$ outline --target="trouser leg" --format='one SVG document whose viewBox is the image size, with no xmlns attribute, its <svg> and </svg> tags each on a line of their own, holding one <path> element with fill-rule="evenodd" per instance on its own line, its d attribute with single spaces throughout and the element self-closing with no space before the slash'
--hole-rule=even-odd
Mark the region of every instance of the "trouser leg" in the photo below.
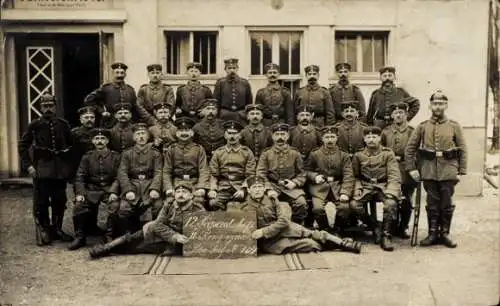
<svg viewBox="0 0 500 306">
<path fill-rule="evenodd" d="M 221 210 L 225 211 L 227 207 L 227 203 L 231 200 L 233 195 L 236 191 L 233 189 L 225 189 L 217 192 L 217 196 L 216 198 L 209 201 L 209 205 L 211 209 L 217 211 L 217 210 Z"/>
<path fill-rule="evenodd" d="M 73 240 L 73 238 L 64 232 L 62 229 L 67 199 L 66 190 L 67 184 L 65 180 L 56 179 L 51 181 L 51 204 L 52 211 L 51 234 L 53 235 L 53 239 L 68 242 Z"/>
<path fill-rule="evenodd" d="M 427 199 L 426 197 L 427 204 L 426 208 L 428 223 L 428 236 L 419 242 L 421 246 L 428 246 L 436 244 L 438 241 L 438 229 L 439 217 L 440 213 L 439 210 L 440 206 L 441 198 L 439 187 L 439 183 L 437 181 L 425 180 L 423 182 L 423 186 L 427 194 Z"/>
<path fill-rule="evenodd" d="M 391 226 L 396 218 L 397 210 L 397 200 L 390 198 L 384 198 L 383 218 L 382 227 L 382 232 L 381 247 L 386 251 L 393 251 L 394 247 L 392 244 Z"/>
<path fill-rule="evenodd" d="M 292 210 L 292 221 L 301 224 L 303 224 L 307 216 L 307 212 L 308 208 L 306 200 L 304 196 L 300 196 L 300 197 L 291 200 L 290 203 Z"/>
<path fill-rule="evenodd" d="M 51 243 L 52 240 L 50 234 L 50 220 L 49 216 L 50 196 L 48 186 L 45 179 L 33 179 L 33 215 L 35 223 L 36 238 L 36 242 L 38 246 L 42 246 Z"/>
<path fill-rule="evenodd" d="M 325 201 L 322 199 L 313 196 L 312 201 L 312 215 L 315 221 L 317 222 L 319 229 L 324 230 L 328 229 L 330 228 L 324 206 L 325 206 Z"/>
<path fill-rule="evenodd" d="M 399 212 L 399 223 L 397 229 L 396 235 L 402 238 L 406 239 L 410 237 L 406 232 L 408 228 L 413 208 L 413 204 L 412 202 L 414 191 L 415 193 L 416 185 L 414 184 L 402 184 L 402 190 L 403 198 L 400 203 Z"/>
<path fill-rule="evenodd" d="M 441 182 L 440 181 L 441 201 L 440 217 L 441 237 L 441 243 L 446 246 L 450 248 L 454 248 L 458 245 L 450 238 L 450 231 L 452 219 L 455 207 L 452 202 L 452 198 L 454 193 L 455 186 L 457 182 L 455 181 L 445 181 Z"/>
</svg>

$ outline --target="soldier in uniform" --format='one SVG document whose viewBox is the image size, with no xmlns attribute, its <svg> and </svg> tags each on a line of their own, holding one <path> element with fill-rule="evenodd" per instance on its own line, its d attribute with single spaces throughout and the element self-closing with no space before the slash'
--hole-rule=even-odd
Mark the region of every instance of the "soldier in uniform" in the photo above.
<svg viewBox="0 0 500 306">
<path fill-rule="evenodd" d="M 247 118 L 249 124 L 243 128 L 240 134 L 241 136 L 241 143 L 245 146 L 249 147 L 252 151 L 257 162 L 262 152 L 268 147 L 272 146 L 273 143 L 272 138 L 272 133 L 270 129 L 262 124 L 263 116 L 263 106 L 260 104 L 251 104 L 246 106 Z"/>
<path fill-rule="evenodd" d="M 359 112 L 357 108 L 357 104 L 352 101 L 344 101 L 341 105 L 343 120 L 337 123 L 335 126 L 339 131 L 337 144 L 340 149 L 341 150 L 351 155 L 364 148 L 365 145 L 364 140 L 364 129 L 369 126 L 359 120 Z"/>
<path fill-rule="evenodd" d="M 134 125 L 133 131 L 134 133 L 135 146 L 123 152 L 117 175 L 122 196 L 118 211 L 121 227 L 120 231 L 134 231 L 141 221 L 149 221 L 155 218 L 161 208 L 162 173 L 163 161 L 161 153 L 148 143 L 150 137 L 147 124 L 139 123 Z"/>
<path fill-rule="evenodd" d="M 399 207 L 399 213 L 398 224 L 395 224 L 393 234 L 401 238 L 406 239 L 411 238 L 406 231 L 410 220 L 413 206 L 412 199 L 417 184 L 409 175 L 405 168 L 404 152 L 414 128 L 408 124 L 407 119 L 408 104 L 401 102 L 392 106 L 391 109 L 392 124 L 382 130 L 381 139 L 381 145 L 392 149 L 398 162 L 401 173 L 402 182 L 401 186 L 402 198 Z"/>
<path fill-rule="evenodd" d="M 225 144 L 223 122 L 217 118 L 217 101 L 214 99 L 206 99 L 203 104 L 202 109 L 204 116 L 202 120 L 195 124 L 193 128 L 194 134 L 194 141 L 199 144 L 204 148 L 207 155 L 207 160 L 210 160 L 214 151 Z"/>
<path fill-rule="evenodd" d="M 72 129 L 71 131 L 74 144 L 73 147 L 73 156 L 72 179 L 74 179 L 77 170 L 81 159 L 87 152 L 93 149 L 90 132 L 94 128 L 95 122 L 95 109 L 92 107 L 83 107 L 77 110 L 79 116 L 81 125 Z"/>
<path fill-rule="evenodd" d="M 153 125 L 157 123 L 154 114 L 154 109 L 157 104 L 167 104 L 172 114 L 175 107 L 175 102 L 174 91 L 170 86 L 163 84 L 161 79 L 162 75 L 162 66 L 159 64 L 151 64 L 147 66 L 149 81 L 149 83 L 141 85 L 137 93 L 137 110 L 142 121 L 149 125 Z"/>
<path fill-rule="evenodd" d="M 195 122 L 188 117 L 181 117 L 174 121 L 177 129 L 176 134 L 177 142 L 171 145 L 166 151 L 164 155 L 163 182 L 164 191 L 167 197 L 171 196 L 174 191 L 174 187 L 179 183 L 188 183 L 192 185 L 194 190 L 194 201 L 203 205 L 206 191 L 209 187 L 209 169 L 205 149 L 200 145 L 193 142 L 194 131 L 192 129 Z"/>
<path fill-rule="evenodd" d="M 226 210 L 228 202 L 232 200 L 238 201 L 243 200 L 246 194 L 244 184 L 245 178 L 255 174 L 256 162 L 252 151 L 247 147 L 240 144 L 240 134 L 242 127 L 237 121 L 228 121 L 224 123 L 225 133 L 226 145 L 217 149 L 214 153 L 209 165 L 211 177 L 209 196 L 209 206 L 214 210 Z"/>
<path fill-rule="evenodd" d="M 89 250 L 90 258 L 95 259 L 107 256 L 112 252 L 141 253 L 161 253 L 161 256 L 179 255 L 182 254 L 182 245 L 189 241 L 189 238 L 182 234 L 183 219 L 190 214 L 195 212 L 204 211 L 204 207 L 198 203 L 192 200 L 192 186 L 185 183 L 180 183 L 176 185 L 173 198 L 169 197 L 165 202 L 157 218 L 147 223 L 139 230 L 132 234 L 126 234 L 118 238 L 107 244 L 95 246 Z"/>
<path fill-rule="evenodd" d="M 280 85 L 278 81 L 280 74 L 278 65 L 273 63 L 269 63 L 264 66 L 264 72 L 267 76 L 268 82 L 267 86 L 258 90 L 256 94 L 255 104 L 261 104 L 263 107 L 263 116 L 264 114 L 263 122 L 265 126 L 270 126 L 277 123 L 285 123 L 291 125 L 294 123 L 294 115 L 293 102 L 291 96 L 290 90 Z"/>
<path fill-rule="evenodd" d="M 365 128 L 365 138 L 366 148 L 353 155 L 352 162 L 353 172 L 356 180 L 353 199 L 351 202 L 351 210 L 359 216 L 364 217 L 366 223 L 372 230 L 377 244 L 380 241 L 381 248 L 386 251 L 394 251 L 391 238 L 391 230 L 392 222 L 396 219 L 397 205 L 400 195 L 401 176 L 399 166 L 394 153 L 391 149 L 381 146 L 380 141 L 381 129 L 375 126 Z M 383 220 L 381 229 L 378 228 L 378 223 L 376 217 L 376 212 L 371 211 L 371 216 L 367 216 L 367 210 L 365 206 L 373 201 L 378 202 L 383 202 Z"/>
<path fill-rule="evenodd" d="M 330 87 L 329 90 L 332 100 L 335 111 L 336 121 L 340 121 L 344 119 L 342 115 L 342 110 L 341 106 L 343 102 L 349 101 L 353 101 L 355 104 L 359 112 L 359 119 L 364 122 L 366 114 L 366 106 L 365 101 L 363 95 L 360 90 L 356 85 L 350 83 L 349 78 L 349 74 L 351 70 L 351 65 L 348 63 L 338 63 L 335 67 L 337 74 L 339 80 L 338 83 Z"/>
<path fill-rule="evenodd" d="M 422 180 L 427 194 L 427 212 L 429 231 L 428 236 L 419 243 L 423 246 L 428 246 L 440 243 L 453 249 L 457 245 L 449 236 L 452 219 L 455 206 L 452 201 L 455 187 L 459 180 L 458 176 L 467 175 L 467 148 L 460 124 L 446 117 L 445 112 L 448 106 L 448 98 L 440 90 L 430 97 L 430 106 L 432 117 L 418 125 L 408 141 L 405 154 L 406 168 L 415 181 Z"/>
<path fill-rule="evenodd" d="M 304 68 L 308 82 L 307 85 L 297 90 L 294 99 L 294 109 L 296 110 L 304 107 L 304 105 L 310 106 L 315 115 L 313 121 L 313 125 L 320 127 L 327 125 L 333 125 L 335 122 L 335 112 L 330 94 L 327 88 L 323 87 L 318 84 L 319 72 L 319 66 L 315 65 L 311 65 Z"/>
<path fill-rule="evenodd" d="M 36 228 L 36 241 L 38 246 L 49 244 L 54 240 L 70 241 L 73 239 L 62 231 L 63 218 L 67 200 L 66 191 L 67 182 L 71 174 L 71 158 L 70 151 L 73 144 L 70 126 L 64 119 L 56 116 L 56 106 L 55 97 L 45 92 L 41 98 L 40 107 L 42 117 L 33 121 L 29 124 L 27 132 L 23 135 L 19 145 L 19 152 L 23 166 L 33 178 L 34 193 L 33 198 L 33 211 Z M 52 214 L 49 219 L 49 206 Z M 29 153 L 32 148 L 32 154 Z"/>
<path fill-rule="evenodd" d="M 306 105 L 297 110 L 297 119 L 298 125 L 291 128 L 289 141 L 291 146 L 298 150 L 301 154 L 304 161 L 308 157 L 310 152 L 321 145 L 321 135 L 317 128 L 311 124 L 314 117 L 313 111 L 311 107 Z"/>
<path fill-rule="evenodd" d="M 265 150 L 260 157 L 256 171 L 256 175 L 266 178 L 270 196 L 285 201 L 290 203 L 292 210 L 292 220 L 300 224 L 304 222 L 307 215 L 307 204 L 303 187 L 306 181 L 306 173 L 303 168 L 303 160 L 300 152 L 288 145 L 289 133 L 289 126 L 286 124 L 277 124 L 273 126 L 273 146 Z"/>
<path fill-rule="evenodd" d="M 169 105 L 160 103 L 159 104 L 155 104 L 154 109 L 156 124 L 150 127 L 149 126 L 149 131 L 153 138 L 153 143 L 154 147 L 164 154 L 167 149 L 176 141 L 176 135 L 177 129 L 171 120 L 171 109 Z"/>
<path fill-rule="evenodd" d="M 382 82 L 382 86 L 374 91 L 371 96 L 368 108 L 366 122 L 370 125 L 374 125 L 379 127 L 382 129 L 391 123 L 390 108 L 391 105 L 401 102 L 407 103 L 409 107 L 408 114 L 408 121 L 412 120 L 418 112 L 420 108 L 420 103 L 418 99 L 411 97 L 407 91 L 400 87 L 396 87 L 394 83 L 395 79 L 395 67 L 384 67 L 379 70 L 380 74 L 380 78 Z"/>
<path fill-rule="evenodd" d="M 107 128 L 111 128 L 116 122 L 115 118 L 111 117 L 111 113 L 113 110 L 115 105 L 121 103 L 128 103 L 131 105 L 131 109 L 134 119 L 137 115 L 137 111 L 136 107 L 137 99 L 135 91 L 133 87 L 125 83 L 126 72 L 128 68 L 126 64 L 118 62 L 111 65 L 111 69 L 113 70 L 114 79 L 111 83 L 106 83 L 86 96 L 84 100 L 84 106 L 95 106 L 100 117 L 99 120 L 99 126 Z"/>
<path fill-rule="evenodd" d="M 322 146 L 311 153 L 305 163 L 305 167 L 310 184 L 308 189 L 312 197 L 312 213 L 320 229 L 330 230 L 333 229 L 335 224 L 339 227 L 344 227 L 349 215 L 349 199 L 352 197 L 354 185 L 354 179 L 351 160 L 348 154 L 340 150 L 336 144 L 339 132 L 337 128 L 333 126 L 325 126 L 322 130 Z M 336 223 L 336 218 L 340 221 Z"/>
<path fill-rule="evenodd" d="M 194 62 L 186 64 L 187 74 L 190 79 L 186 85 L 182 85 L 177 88 L 176 97 L 176 115 L 190 118 L 197 122 L 200 120 L 200 113 L 204 99 L 213 99 L 213 94 L 209 87 L 200 83 L 199 79 L 201 72 L 202 64 Z"/>
<path fill-rule="evenodd" d="M 217 80 L 214 91 L 214 97 L 217 101 L 221 120 L 225 121 L 229 120 L 238 121 L 245 126 L 246 122 L 245 106 L 253 103 L 253 98 L 251 88 L 248 80 L 237 75 L 238 67 L 238 59 L 232 58 L 224 61 L 225 65 L 226 77 Z"/>
<path fill-rule="evenodd" d="M 114 106 L 114 116 L 117 122 L 110 130 L 111 136 L 109 148 L 120 153 L 133 146 L 135 143 L 133 135 L 133 124 L 131 120 L 132 118 L 131 105 L 127 103 L 119 103 Z"/>
<path fill-rule="evenodd" d="M 75 250 L 86 245 L 86 235 L 89 234 L 88 225 L 93 225 L 97 223 L 98 210 L 100 202 L 112 203 L 118 200 L 118 181 L 116 180 L 117 172 L 120 162 L 120 154 L 107 148 L 110 137 L 110 131 L 100 128 L 95 128 L 90 132 L 92 144 L 95 148 L 83 156 L 78 169 L 75 181 L 75 204 L 73 208 L 73 220 L 75 236 L 73 241 L 68 248 L 70 250 Z M 111 229 L 111 225 L 108 221 L 108 228 Z"/>
<path fill-rule="evenodd" d="M 317 252 L 326 249 L 339 248 L 344 251 L 360 254 L 362 246 L 359 242 L 355 242 L 350 239 L 342 239 L 325 231 L 310 230 L 297 223 L 290 221 L 290 208 L 287 203 L 277 201 L 265 195 L 266 190 L 265 185 L 266 179 L 253 176 L 248 178 L 249 192 L 249 196 L 240 208 L 243 211 L 255 212 L 257 216 L 257 225 L 258 229 L 251 233 L 251 237 L 259 241 L 259 246 L 262 251 L 273 254 Z"/>
</svg>

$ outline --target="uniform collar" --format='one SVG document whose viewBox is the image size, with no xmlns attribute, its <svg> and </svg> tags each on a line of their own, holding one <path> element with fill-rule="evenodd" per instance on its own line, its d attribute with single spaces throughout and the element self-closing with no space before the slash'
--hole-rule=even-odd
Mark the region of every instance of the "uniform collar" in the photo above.
<svg viewBox="0 0 500 306">
<path fill-rule="evenodd" d="M 311 124 L 310 124 L 306 126 L 305 126 L 298 124 L 297 127 L 299 131 L 301 131 L 312 132 L 314 128 L 315 127 Z"/>
<path fill-rule="evenodd" d="M 162 84 L 162 82 L 161 81 L 157 83 L 149 82 L 149 86 L 152 88 L 157 88 L 161 86 Z"/>
<path fill-rule="evenodd" d="M 391 126 L 393 131 L 396 131 L 403 132 L 407 130 L 409 126 L 407 122 L 402 123 L 399 127 L 397 124 L 393 123 Z"/>
<path fill-rule="evenodd" d="M 345 119 L 344 118 L 341 122 L 342 125 L 345 126 L 349 127 L 353 127 L 359 124 L 361 122 L 357 119 L 353 120 L 352 123 Z"/>
<path fill-rule="evenodd" d="M 194 145 L 195 144 L 192 140 L 191 138 L 191 141 L 187 142 L 182 142 L 178 141 L 177 144 L 179 146 L 183 148 L 188 148 Z"/>
<path fill-rule="evenodd" d="M 277 82 L 275 83 L 268 83 L 266 87 L 270 89 L 281 89 L 281 87 L 279 83 Z"/>
<path fill-rule="evenodd" d="M 187 85 L 190 86 L 201 86 L 201 82 L 197 80 L 195 81 L 189 80 L 191 81 L 188 81 Z"/>
<path fill-rule="evenodd" d="M 107 157 L 109 155 L 110 151 L 110 150 L 106 148 L 107 149 L 105 149 L 101 151 L 96 151 L 97 154 L 99 159 L 103 159 Z"/>
<path fill-rule="evenodd" d="M 240 81 L 240 77 L 237 75 L 236 75 L 232 78 L 226 77 L 226 79 L 230 82 L 235 82 L 235 83 Z"/>
<path fill-rule="evenodd" d="M 276 152 L 280 152 L 279 153 L 288 151 L 289 147 L 289 146 L 290 145 L 286 144 L 282 147 L 284 148 L 279 148 L 278 146 L 274 145 L 273 144 L 273 148 Z"/>
<path fill-rule="evenodd" d="M 317 90 L 319 87 L 320 89 L 320 87 L 319 83 L 317 83 L 313 85 L 309 84 L 306 85 L 306 88 L 310 90 Z"/>
<path fill-rule="evenodd" d="M 350 83 L 349 80 L 344 81 L 340 80 L 337 83 L 338 86 L 342 88 L 346 88 L 350 87 Z"/>
<path fill-rule="evenodd" d="M 190 201 L 182 206 L 182 208 L 175 200 L 174 202 L 174 206 L 176 209 L 177 210 L 185 211 L 190 209 L 193 205 L 193 203 L 194 202 Z"/>
<path fill-rule="evenodd" d="M 112 83 L 115 88 L 121 88 L 125 86 L 125 82 L 124 81 L 120 82 L 113 81 Z"/>
<path fill-rule="evenodd" d="M 117 129 L 121 130 L 130 129 L 132 128 L 132 124 L 131 122 L 127 122 L 125 125 L 123 125 L 120 123 L 118 123 L 115 125 Z"/>
<path fill-rule="evenodd" d="M 241 148 L 241 145 L 235 146 L 237 147 L 232 147 L 226 144 L 225 147 L 225 149 L 228 153 L 232 151 L 235 152 L 239 152 Z"/>
<path fill-rule="evenodd" d="M 443 118 L 438 119 L 434 117 L 431 117 L 430 121 L 432 122 L 430 123 L 437 124 L 435 123 L 441 124 L 449 120 L 448 119 L 446 116 L 441 117 Z"/>
<path fill-rule="evenodd" d="M 249 123 L 248 127 L 251 132 L 257 131 L 261 132 L 262 131 L 264 126 L 263 125 L 262 123 L 259 124 L 255 126 L 250 124 Z"/>
<path fill-rule="evenodd" d="M 374 151 L 372 151 L 366 147 L 364 150 L 365 154 L 369 156 L 375 156 L 379 154 L 382 150 L 382 146 L 380 144 L 379 147 Z"/>
<path fill-rule="evenodd" d="M 331 149 L 327 148 L 326 145 L 323 145 L 321 148 L 322 151 L 327 154 L 332 154 L 338 151 L 338 147 L 337 145 L 335 146 Z"/>
<path fill-rule="evenodd" d="M 142 148 L 141 148 L 137 145 L 134 146 L 136 152 L 138 153 L 145 154 L 148 150 L 149 149 L 149 145 L 146 145 Z"/>
</svg>

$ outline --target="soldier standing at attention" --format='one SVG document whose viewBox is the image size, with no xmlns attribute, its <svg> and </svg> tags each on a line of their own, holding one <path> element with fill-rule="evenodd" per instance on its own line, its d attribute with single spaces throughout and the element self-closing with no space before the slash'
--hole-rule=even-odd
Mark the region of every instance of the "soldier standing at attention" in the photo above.
<svg viewBox="0 0 500 306">
<path fill-rule="evenodd" d="M 67 182 L 71 174 L 71 147 L 73 143 L 70 127 L 66 120 L 56 116 L 56 101 L 52 95 L 46 93 L 41 96 L 40 108 L 42 117 L 33 121 L 29 124 L 27 132 L 23 135 L 19 145 L 19 152 L 23 166 L 33 178 L 34 193 L 33 198 L 33 211 L 36 227 L 36 242 L 38 246 L 50 244 L 53 240 L 69 241 L 73 239 L 62 231 L 63 218 L 67 200 L 66 191 Z M 49 206 L 52 214 L 49 219 Z M 31 155 L 30 149 L 34 150 Z"/>
<path fill-rule="evenodd" d="M 137 108 L 141 121 L 147 123 L 148 125 L 152 125 L 156 124 L 156 120 L 154 116 L 154 109 L 157 104 L 167 104 L 172 114 L 173 110 L 174 112 L 175 100 L 173 89 L 169 86 L 162 83 L 162 66 L 159 64 L 151 64 L 147 66 L 149 83 L 141 86 L 137 93 Z"/>
<path fill-rule="evenodd" d="M 187 73 L 189 80 L 187 84 L 179 86 L 176 93 L 176 116 L 188 117 L 192 119 L 196 122 L 200 121 L 200 113 L 204 99 L 213 99 L 213 93 L 208 86 L 202 84 L 199 80 L 202 68 L 202 64 L 195 62 L 191 62 L 186 65 Z"/>
<path fill-rule="evenodd" d="M 137 99 L 135 91 L 133 87 L 125 83 L 126 72 L 128 68 L 126 64 L 118 62 L 112 64 L 111 68 L 113 71 L 113 81 L 109 83 L 105 83 L 85 97 L 84 102 L 84 106 L 92 106 L 96 107 L 99 117 L 99 126 L 106 128 L 111 128 L 117 121 L 110 115 L 116 104 L 123 103 L 127 103 L 131 105 L 131 110 L 134 120 L 137 116 Z"/>
<path fill-rule="evenodd" d="M 339 136 L 337 143 L 338 147 L 343 151 L 351 155 L 351 156 L 360 150 L 365 147 L 364 138 L 364 129 L 369 126 L 359 120 L 359 112 L 357 108 L 357 104 L 352 101 L 346 101 L 341 104 L 340 108 L 342 110 L 341 114 L 344 119 L 336 124 L 335 126 L 338 130 Z"/>
<path fill-rule="evenodd" d="M 79 116 L 81 125 L 72 129 L 71 131 L 74 144 L 73 147 L 73 161 L 72 174 L 71 178 L 73 179 L 76 174 L 81 158 L 89 151 L 93 149 L 90 131 L 94 128 L 95 124 L 95 109 L 92 107 L 83 107 L 77 110 Z"/>
<path fill-rule="evenodd" d="M 232 58 L 224 61 L 225 65 L 226 77 L 219 79 L 216 83 L 214 91 L 214 97 L 217 101 L 221 120 L 225 121 L 229 120 L 238 121 L 245 126 L 246 122 L 245 106 L 254 102 L 250 85 L 247 79 L 242 78 L 237 74 L 239 66 L 238 65 L 238 59 Z"/>
<path fill-rule="evenodd" d="M 280 74 L 278 65 L 273 63 L 269 63 L 264 66 L 264 72 L 268 80 L 267 86 L 258 90 L 256 94 L 255 104 L 261 104 L 263 107 L 263 113 L 264 115 L 263 122 L 265 126 L 270 126 L 277 123 L 285 123 L 291 125 L 294 123 L 294 110 L 290 90 L 280 85 L 278 81 Z"/>
<path fill-rule="evenodd" d="M 206 99 L 203 104 L 202 109 L 204 116 L 202 120 L 195 124 L 193 128 L 194 134 L 194 141 L 202 146 L 205 150 L 207 156 L 207 160 L 210 160 L 214 151 L 225 144 L 225 140 L 224 135 L 225 131 L 223 127 L 223 122 L 217 118 L 217 105 L 215 99 Z"/>
<path fill-rule="evenodd" d="M 321 145 L 321 135 L 317 128 L 311 124 L 314 117 L 311 107 L 306 105 L 297 110 L 297 119 L 298 125 L 291 128 L 290 133 L 290 137 L 289 142 L 291 146 L 298 150 L 301 154 L 304 160 L 308 157 L 310 152 Z"/>
<path fill-rule="evenodd" d="M 249 124 L 242 129 L 241 134 L 241 143 L 245 146 L 249 147 L 252 151 L 257 162 L 262 152 L 273 144 L 272 137 L 272 133 L 270 129 L 262 124 L 263 116 L 263 106 L 260 104 L 251 104 L 246 106 L 247 118 Z"/>
<path fill-rule="evenodd" d="M 110 130 L 111 136 L 109 148 L 120 153 L 133 146 L 135 143 L 133 135 L 133 125 L 131 120 L 132 118 L 131 105 L 127 103 L 119 103 L 114 106 L 114 116 L 117 122 Z"/>
<path fill-rule="evenodd" d="M 120 162 L 120 154 L 107 148 L 109 141 L 110 135 L 109 131 L 101 128 L 96 128 L 91 131 L 91 140 L 95 148 L 83 156 L 78 169 L 75 181 L 75 205 L 73 208 L 73 220 L 75 236 L 73 241 L 68 247 L 69 250 L 75 250 L 86 245 L 86 236 L 89 234 L 88 227 L 97 223 L 99 204 L 103 202 L 110 204 L 118 200 L 118 181 L 116 180 L 117 172 Z M 108 231 L 106 239 L 111 238 L 112 224 L 108 223 Z M 109 220 L 112 221 L 112 215 Z"/>
<path fill-rule="evenodd" d="M 168 104 L 156 104 L 154 107 L 155 118 L 157 123 L 149 128 L 149 131 L 153 138 L 153 143 L 154 147 L 164 154 L 167 149 L 176 141 L 176 135 L 177 129 L 170 119 L 171 119 L 171 109 Z"/>
<path fill-rule="evenodd" d="M 396 87 L 394 83 L 395 79 L 395 73 L 396 71 L 394 67 L 384 67 L 379 70 L 380 74 L 380 78 L 382 82 L 382 86 L 374 91 L 371 96 L 367 113 L 366 121 L 368 125 L 374 125 L 379 127 L 382 129 L 391 123 L 390 108 L 391 105 L 401 102 L 407 103 L 409 107 L 408 114 L 408 121 L 412 120 L 418 112 L 420 108 L 420 103 L 418 99 L 411 97 L 407 91 L 400 87 Z"/>
<path fill-rule="evenodd" d="M 413 207 L 412 198 L 417 185 L 417 183 L 411 178 L 406 170 L 405 164 L 404 153 L 406 146 L 414 129 L 414 128 L 408 125 L 407 118 L 408 104 L 401 102 L 392 106 L 391 109 L 392 124 L 383 130 L 381 136 L 381 144 L 386 147 L 392 149 L 398 162 L 401 173 L 402 182 L 401 186 L 402 198 L 399 209 L 399 224 L 395 224 L 393 234 L 401 238 L 406 239 L 411 238 L 406 231 L 410 220 Z"/>
<path fill-rule="evenodd" d="M 306 105 L 310 107 L 316 116 L 313 120 L 313 125 L 320 127 L 327 125 L 333 125 L 335 122 L 335 112 L 329 91 L 326 87 L 323 87 L 318 84 L 319 72 L 320 70 L 318 65 L 311 65 L 304 68 L 308 84 L 296 91 L 294 101 L 294 109 L 296 110 L 302 108 Z"/>
<path fill-rule="evenodd" d="M 430 96 L 430 107 L 432 114 L 431 118 L 419 124 L 408 141 L 405 154 L 407 169 L 415 181 L 423 180 L 423 186 L 427 193 L 427 212 L 429 231 L 428 236 L 420 242 L 421 246 L 428 246 L 440 243 L 453 249 L 457 245 L 449 236 L 452 219 L 455 207 L 452 202 L 455 186 L 459 180 L 458 176 L 467 175 L 467 148 L 460 124 L 446 117 L 445 112 L 448 106 L 448 98 L 440 90 Z M 417 151 L 419 157 L 417 161 Z"/>
<path fill-rule="evenodd" d="M 356 106 L 359 112 L 359 119 L 364 122 L 366 114 L 366 106 L 364 98 L 359 88 L 355 85 L 350 83 L 349 78 L 349 74 L 351 70 L 351 65 L 348 63 L 338 63 L 335 67 L 337 74 L 339 80 L 338 83 L 330 87 L 329 90 L 332 100 L 335 111 L 336 121 L 340 121 L 344 119 L 342 115 L 342 110 L 341 106 L 343 102 L 349 101 L 353 101 Z"/>
</svg>

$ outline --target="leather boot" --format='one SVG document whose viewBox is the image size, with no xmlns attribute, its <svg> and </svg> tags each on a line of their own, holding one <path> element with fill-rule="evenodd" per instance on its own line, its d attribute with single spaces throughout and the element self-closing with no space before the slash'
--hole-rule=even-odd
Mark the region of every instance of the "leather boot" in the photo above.
<svg viewBox="0 0 500 306">
<path fill-rule="evenodd" d="M 400 216 L 399 223 L 397 229 L 396 235 L 401 238 L 404 239 L 408 239 L 411 237 L 410 236 L 407 232 L 408 227 L 411 217 L 411 215 L 412 211 L 407 209 L 401 209 L 400 212 Z"/>
<path fill-rule="evenodd" d="M 375 244 L 379 244 L 381 240 L 381 231 L 379 222 L 376 220 L 376 216 L 368 215 L 368 213 L 364 213 L 366 214 L 362 217 L 364 222 L 372 232 L 373 237 L 374 241 Z"/>
<path fill-rule="evenodd" d="M 109 243 L 96 245 L 89 249 L 89 254 L 92 259 L 108 256 L 112 251 L 120 247 L 127 247 L 143 241 L 144 237 L 142 230 L 136 232 L 133 234 L 126 234 L 115 239 Z"/>
<path fill-rule="evenodd" d="M 42 221 L 42 223 L 38 222 L 40 221 L 35 220 L 35 232 L 36 242 L 37 246 L 43 246 L 48 245 L 52 243 L 52 238 L 50 232 L 50 226 L 48 222 L 49 221 Z"/>
<path fill-rule="evenodd" d="M 69 242 L 73 241 L 73 238 L 69 235 L 65 233 L 62 229 L 63 222 L 64 212 L 62 213 L 53 213 L 52 218 L 51 231 L 52 239 L 54 240 L 58 240 L 64 242 Z"/>
<path fill-rule="evenodd" d="M 457 243 L 456 243 L 451 239 L 449 235 L 450 231 L 451 223 L 455 207 L 456 206 L 452 206 L 448 208 L 447 208 L 442 212 L 441 227 L 441 235 L 440 242 L 444 245 L 449 248 L 455 248 L 457 247 Z"/>
<path fill-rule="evenodd" d="M 330 228 L 328 222 L 328 220 L 326 214 L 322 213 L 324 214 L 316 214 L 314 217 L 315 220 L 318 226 L 318 229 L 321 230 L 327 230 Z"/>
<path fill-rule="evenodd" d="M 381 248 L 385 251 L 392 251 L 394 250 L 394 246 L 392 245 L 391 228 L 392 220 L 385 217 L 382 223 L 382 236 L 380 244 Z"/>
<path fill-rule="evenodd" d="M 340 247 L 343 251 L 350 252 L 358 254 L 361 252 L 362 244 L 359 242 L 351 240 L 353 239 L 347 238 L 343 239 L 339 237 L 329 233 L 326 231 L 315 231 L 312 236 L 314 240 L 319 240 L 323 244 L 330 245 L 333 247 Z M 318 235 L 319 233 L 319 237 L 317 237 Z"/>
<path fill-rule="evenodd" d="M 427 213 L 428 225 L 428 236 L 422 240 L 420 242 L 420 246 L 426 247 L 429 246 L 434 245 L 438 243 L 438 222 L 439 214 L 437 210 L 431 209 L 427 206 L 426 209 Z"/>
<path fill-rule="evenodd" d="M 116 235 L 114 234 L 117 232 L 116 227 L 119 226 L 118 219 L 116 215 L 110 214 L 107 219 L 106 225 L 106 229 L 104 233 L 103 242 L 104 244 L 113 241 Z"/>
<path fill-rule="evenodd" d="M 351 240 L 353 239 L 346 238 L 344 240 L 343 238 L 341 245 L 340 244 L 341 249 L 347 252 L 351 252 L 356 254 L 360 254 L 361 252 L 362 246 L 363 246 L 361 242 L 355 241 Z"/>
<path fill-rule="evenodd" d="M 86 240 L 84 228 L 84 224 L 86 217 L 84 214 L 82 215 L 74 216 L 73 219 L 74 229 L 75 235 L 74 239 L 70 245 L 68 246 L 68 250 L 76 250 L 86 245 Z"/>
</svg>

